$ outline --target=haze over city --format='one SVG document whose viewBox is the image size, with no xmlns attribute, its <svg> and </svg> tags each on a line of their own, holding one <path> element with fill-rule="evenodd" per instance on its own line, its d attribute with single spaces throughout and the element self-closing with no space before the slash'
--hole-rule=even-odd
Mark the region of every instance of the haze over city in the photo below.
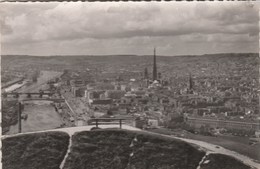
<svg viewBox="0 0 260 169">
<path fill-rule="evenodd" d="M 0 11 L 2 16 L 1 20 L 2 30 L 2 54 L 41 55 L 94 55 L 125 54 L 148 55 L 152 54 L 153 47 L 156 46 L 159 55 L 196 55 L 214 53 L 249 53 L 258 52 L 258 36 L 259 32 L 258 23 L 259 18 L 258 13 L 258 7 L 250 5 L 246 2 L 209 2 L 205 3 L 181 2 L 139 2 L 135 3 L 129 2 L 84 3 L 80 2 L 68 3 L 53 3 L 3 3 Z"/>
</svg>

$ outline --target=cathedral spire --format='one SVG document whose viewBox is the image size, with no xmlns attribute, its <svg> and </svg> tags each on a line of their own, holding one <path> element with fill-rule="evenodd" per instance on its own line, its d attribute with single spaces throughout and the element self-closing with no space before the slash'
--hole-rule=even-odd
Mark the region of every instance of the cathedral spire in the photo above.
<svg viewBox="0 0 260 169">
<path fill-rule="evenodd" d="M 191 73 L 189 73 L 189 93 L 192 94 L 193 94 L 193 89 L 194 85 L 193 87 L 193 81 Z"/>
<path fill-rule="evenodd" d="M 153 63 L 153 81 L 156 80 L 157 80 L 157 71 L 156 58 L 156 48 L 154 48 L 154 52 Z"/>
</svg>

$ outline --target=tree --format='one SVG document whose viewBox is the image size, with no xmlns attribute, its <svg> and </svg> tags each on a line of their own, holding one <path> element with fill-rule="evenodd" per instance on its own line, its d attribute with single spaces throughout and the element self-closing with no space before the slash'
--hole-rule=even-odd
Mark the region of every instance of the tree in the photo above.
<svg viewBox="0 0 260 169">
<path fill-rule="evenodd" d="M 126 111 L 127 112 L 125 113 L 130 114 L 130 110 L 127 106 Z"/>
<path fill-rule="evenodd" d="M 107 115 L 113 115 L 113 112 L 110 110 L 108 110 L 107 113 Z"/>
<path fill-rule="evenodd" d="M 199 130 L 201 134 L 205 133 L 206 130 L 204 125 L 202 125 L 199 129 Z"/>
</svg>

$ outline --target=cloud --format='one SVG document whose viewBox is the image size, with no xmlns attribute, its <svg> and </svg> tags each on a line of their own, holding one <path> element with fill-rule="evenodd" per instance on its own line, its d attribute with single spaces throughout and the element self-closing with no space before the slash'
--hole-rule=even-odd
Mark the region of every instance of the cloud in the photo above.
<svg viewBox="0 0 260 169">
<path fill-rule="evenodd" d="M 259 31 L 258 24 L 259 19 L 257 8 L 248 6 L 245 2 L 227 2 L 223 3 L 215 2 L 202 3 L 196 2 L 133 2 L 112 2 L 108 3 L 96 2 L 92 3 L 88 2 L 75 2 L 73 3 L 21 3 L 23 4 L 6 3 L 2 4 L 0 11 L 3 16 L 1 20 L 1 25 L 2 43 L 7 46 L 21 44 L 25 45 L 35 43 L 41 44 L 44 42 L 51 44 L 64 43 L 68 41 L 67 45 L 72 45 L 72 42 L 85 43 L 97 41 L 104 41 L 104 45 L 108 45 L 112 40 L 122 42 L 130 41 L 137 43 L 145 42 L 148 38 L 150 44 L 153 39 L 161 39 L 171 37 L 184 42 L 227 42 L 234 43 L 253 42 L 258 35 Z M 172 46 L 168 42 L 165 46 Z"/>
<path fill-rule="evenodd" d="M 253 43 L 258 41 L 258 37 L 256 36 L 251 36 L 248 34 L 230 34 L 223 36 L 224 35 L 220 33 L 218 34 L 209 34 L 211 35 L 200 34 L 184 35 L 180 37 L 183 41 L 192 43 L 196 42 L 198 43 L 202 42 L 217 43 Z"/>
</svg>

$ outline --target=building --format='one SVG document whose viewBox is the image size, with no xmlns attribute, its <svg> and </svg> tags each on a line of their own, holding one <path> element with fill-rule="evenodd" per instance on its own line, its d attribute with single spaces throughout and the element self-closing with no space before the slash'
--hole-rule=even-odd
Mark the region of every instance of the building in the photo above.
<svg viewBox="0 0 260 169">
<path fill-rule="evenodd" d="M 72 79 L 74 80 L 70 80 L 70 85 L 74 87 L 81 87 L 85 85 L 85 84 L 84 80 L 80 79 Z"/>
<path fill-rule="evenodd" d="M 137 128 L 144 129 L 142 128 L 146 128 L 147 124 L 147 119 L 146 119 L 143 117 L 137 117 L 133 122 L 133 126 Z"/>
<path fill-rule="evenodd" d="M 103 99 L 105 98 L 105 91 L 101 90 L 85 90 L 85 96 L 88 102 L 91 102 L 92 100 Z"/>
<path fill-rule="evenodd" d="M 198 129 L 203 126 L 206 126 L 210 128 L 221 128 L 230 129 L 247 130 L 247 131 L 250 130 L 256 131 L 260 129 L 260 121 L 250 121 L 242 120 L 238 121 L 232 120 L 223 120 L 215 118 L 203 117 L 196 117 L 186 116 L 185 118 L 185 122 L 195 129 Z"/>
<path fill-rule="evenodd" d="M 256 131 L 255 132 L 255 136 L 258 138 L 260 138 L 260 129 Z"/>
<path fill-rule="evenodd" d="M 115 88 L 115 86 L 109 83 L 101 83 L 97 84 L 94 88 L 97 90 L 114 90 Z"/>
<path fill-rule="evenodd" d="M 126 92 L 125 91 L 117 90 L 109 90 L 105 92 L 105 97 L 107 98 L 116 99 L 120 99 L 124 96 Z"/>
<path fill-rule="evenodd" d="M 158 120 L 154 119 L 148 119 L 148 126 L 151 128 L 158 128 L 159 125 Z"/>
<path fill-rule="evenodd" d="M 92 100 L 90 103 L 90 105 L 111 105 L 112 104 L 112 100 L 110 99 L 98 99 L 96 100 Z"/>
<path fill-rule="evenodd" d="M 73 92 L 74 97 L 83 97 L 85 94 L 86 87 L 82 86 L 83 87 L 78 87 L 72 86 L 71 88 L 72 94 Z"/>
<path fill-rule="evenodd" d="M 78 87 L 72 87 L 72 92 L 75 98 L 76 97 L 81 97 L 82 96 L 80 90 L 80 88 Z"/>
</svg>

